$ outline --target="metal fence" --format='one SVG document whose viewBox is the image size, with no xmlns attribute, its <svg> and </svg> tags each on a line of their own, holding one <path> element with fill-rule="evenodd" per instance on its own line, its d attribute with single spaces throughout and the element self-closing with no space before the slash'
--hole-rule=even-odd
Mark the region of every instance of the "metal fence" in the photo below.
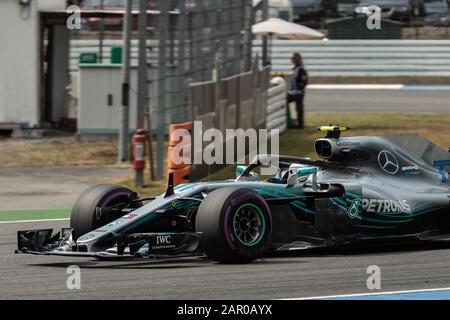
<svg viewBox="0 0 450 320">
<path fill-rule="evenodd" d="M 141 113 L 140 108 L 144 108 L 151 137 L 156 135 L 156 177 L 161 179 L 164 166 L 165 137 L 169 124 L 191 120 L 189 105 L 189 84 L 193 82 L 211 81 L 213 69 L 217 66 L 222 70 L 222 77 L 230 77 L 250 70 L 252 65 L 252 40 L 251 29 L 254 19 L 253 0 L 156 0 L 154 8 L 146 8 L 157 10 L 147 15 L 146 54 L 148 89 L 144 107 L 141 98 L 137 99 L 138 103 L 138 118 Z M 77 72 L 77 59 L 82 51 L 97 51 L 103 63 L 108 63 L 111 55 L 111 46 L 122 45 L 120 26 L 116 31 L 102 32 L 102 39 L 94 39 L 95 33 L 89 33 L 85 38 L 81 32 L 72 38 L 71 45 L 71 71 Z M 131 65 L 138 63 L 138 41 L 136 41 L 136 17 L 134 17 L 134 28 L 131 46 Z M 131 92 L 138 92 L 138 87 L 130 87 Z"/>
<path fill-rule="evenodd" d="M 158 82 L 161 89 L 157 92 L 150 92 L 148 98 L 150 115 L 155 113 L 159 110 L 163 110 L 169 123 L 189 120 L 188 91 L 189 83 L 210 80 L 216 63 L 220 65 L 224 76 L 229 76 L 250 70 L 252 62 L 252 40 L 251 29 L 254 19 L 253 0 L 155 0 L 151 9 L 158 10 L 148 15 L 146 40 L 147 54 L 147 63 L 149 67 L 149 81 Z M 80 32 L 72 34 L 70 49 L 70 71 L 74 73 L 78 72 L 79 58 L 82 52 L 96 52 L 100 62 L 104 64 L 110 63 L 111 56 L 111 47 L 123 46 L 121 26 L 117 23 L 112 30 L 102 30 L 100 39 L 99 31 L 91 30 L 87 26 Z M 131 45 L 131 65 L 138 65 L 137 15 L 134 18 Z M 177 72 L 166 72 L 170 68 Z M 161 100 L 161 96 L 170 96 Z M 164 87 L 163 83 L 171 84 Z"/>
<path fill-rule="evenodd" d="M 190 82 L 206 81 L 211 79 L 214 67 L 217 62 L 227 77 L 248 70 L 251 62 L 251 37 L 248 37 L 252 21 L 252 0 L 197 0 L 183 1 L 176 1 L 177 16 L 159 15 L 157 19 L 153 35 L 155 41 L 148 56 L 156 55 L 157 63 L 159 67 L 158 77 L 170 81 L 170 77 L 176 77 L 176 86 L 166 86 L 165 93 L 174 96 L 173 103 L 158 107 L 171 115 L 171 122 L 181 122 L 189 119 L 188 106 L 188 86 Z M 167 9 L 166 0 L 158 0 L 157 9 Z M 170 76 L 166 71 L 169 66 L 176 66 L 177 72 Z M 164 94 L 161 90 L 158 94 Z"/>
<path fill-rule="evenodd" d="M 266 128 L 267 121 L 266 117 L 267 113 L 268 89 L 270 74 L 270 66 L 259 70 L 256 64 L 253 70 L 229 77 L 222 78 L 219 71 L 215 80 L 197 83 L 191 83 L 190 88 L 191 112 L 193 121 L 201 121 L 203 131 L 213 128 L 217 128 L 223 133 L 228 129 L 259 129 Z M 203 164 L 197 164 L 192 167 L 191 179 L 196 180 L 225 167 L 221 165 L 214 165 L 210 166 Z M 193 150 L 194 158 L 196 152 L 204 152 L 201 150 Z M 203 149 L 210 143 L 203 142 Z M 223 141 L 223 149 L 228 141 Z M 235 158 L 234 161 L 239 160 Z"/>
<path fill-rule="evenodd" d="M 320 40 L 297 41 L 289 40 L 274 40 L 272 46 L 271 62 L 273 71 L 291 71 L 290 55 L 294 52 L 300 52 L 303 56 L 306 67 L 311 76 L 450 76 L 450 40 L 330 40 L 326 41 Z M 254 52 L 261 52 L 261 41 L 254 40 Z"/>
</svg>

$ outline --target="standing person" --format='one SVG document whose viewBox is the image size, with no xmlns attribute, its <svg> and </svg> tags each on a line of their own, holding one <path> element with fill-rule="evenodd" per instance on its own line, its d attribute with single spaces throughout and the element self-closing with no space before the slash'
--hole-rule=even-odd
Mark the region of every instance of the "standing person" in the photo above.
<svg viewBox="0 0 450 320">
<path fill-rule="evenodd" d="M 287 96 L 287 103 L 295 102 L 296 104 L 298 127 L 299 129 L 303 129 L 304 125 L 304 102 L 305 90 L 308 83 L 308 76 L 307 72 L 304 67 L 303 61 L 301 55 L 298 53 L 294 53 L 291 59 L 294 66 L 290 89 Z"/>
</svg>

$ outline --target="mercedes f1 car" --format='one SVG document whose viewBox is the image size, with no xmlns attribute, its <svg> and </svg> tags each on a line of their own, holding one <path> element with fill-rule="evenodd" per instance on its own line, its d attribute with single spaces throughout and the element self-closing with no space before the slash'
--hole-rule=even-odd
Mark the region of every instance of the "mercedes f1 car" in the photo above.
<svg viewBox="0 0 450 320">
<path fill-rule="evenodd" d="M 18 252 L 25 253 L 70 256 L 87 256 L 102 259 L 115 258 L 144 258 L 161 256 L 205 254 L 214 260 L 225 263 L 239 263 L 248 262 L 269 252 L 356 243 L 391 242 L 399 239 L 450 240 L 450 193 L 447 170 L 450 163 L 449 152 L 416 135 L 340 137 L 347 128 L 339 126 L 319 127 L 327 136 L 315 141 L 314 148 L 321 160 L 277 155 L 257 155 L 248 167 L 238 166 L 236 179 L 217 182 L 195 182 L 174 186 L 170 174 L 166 192 L 156 197 L 141 198 L 130 189 L 115 185 L 96 185 L 81 193 L 72 210 L 69 227 L 54 235 L 52 229 L 18 231 Z M 277 165 L 277 174 L 267 179 L 262 179 L 256 170 L 272 163 Z"/>
</svg>

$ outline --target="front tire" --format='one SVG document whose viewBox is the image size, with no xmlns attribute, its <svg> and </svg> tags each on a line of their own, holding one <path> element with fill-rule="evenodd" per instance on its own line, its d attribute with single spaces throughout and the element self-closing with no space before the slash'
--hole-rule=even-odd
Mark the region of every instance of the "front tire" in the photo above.
<svg viewBox="0 0 450 320">
<path fill-rule="evenodd" d="M 196 232 L 203 232 L 201 246 L 206 255 L 215 260 L 222 263 L 244 263 L 252 261 L 262 255 L 266 250 L 270 241 L 272 230 L 272 219 L 269 206 L 263 197 L 255 191 L 249 189 L 235 188 L 223 188 L 214 191 L 205 198 L 198 209 L 196 219 Z"/>
<path fill-rule="evenodd" d="M 101 184 L 90 187 L 79 196 L 74 205 L 71 212 L 70 222 L 70 226 L 72 229 L 72 236 L 74 240 L 87 233 L 109 223 L 116 218 L 102 218 L 98 219 L 95 215 L 96 207 L 108 207 L 122 204 L 125 206 L 130 203 L 130 195 L 134 192 L 126 187 L 110 184 Z M 132 208 L 137 208 L 143 205 L 141 204 L 143 203 L 137 202 L 131 205 Z"/>
</svg>

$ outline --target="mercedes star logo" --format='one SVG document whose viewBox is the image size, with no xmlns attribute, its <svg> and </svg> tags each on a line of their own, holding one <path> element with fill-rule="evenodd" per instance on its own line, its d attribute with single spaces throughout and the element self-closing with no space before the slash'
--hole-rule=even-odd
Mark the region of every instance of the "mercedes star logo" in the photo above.
<svg viewBox="0 0 450 320">
<path fill-rule="evenodd" d="M 398 162 L 395 156 L 390 152 L 386 150 L 382 150 L 378 155 L 378 161 L 381 168 L 386 172 L 390 174 L 394 174 L 398 172 L 399 166 Z"/>
</svg>

